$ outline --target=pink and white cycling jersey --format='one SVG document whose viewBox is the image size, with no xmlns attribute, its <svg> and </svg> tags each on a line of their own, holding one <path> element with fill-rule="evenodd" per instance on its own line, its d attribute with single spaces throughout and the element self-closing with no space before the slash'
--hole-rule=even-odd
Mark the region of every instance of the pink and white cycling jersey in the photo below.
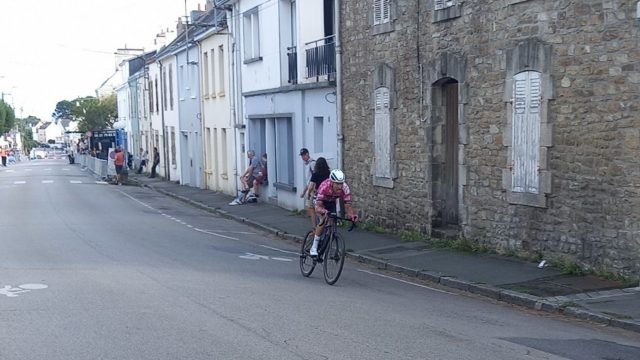
<svg viewBox="0 0 640 360">
<path fill-rule="evenodd" d="M 343 185 L 342 189 L 337 191 L 333 191 L 332 183 L 330 179 L 325 179 L 319 186 L 317 192 L 317 201 L 329 201 L 333 202 L 340 198 L 341 198 L 347 203 L 351 202 L 352 198 L 349 187 L 346 182 Z"/>
</svg>

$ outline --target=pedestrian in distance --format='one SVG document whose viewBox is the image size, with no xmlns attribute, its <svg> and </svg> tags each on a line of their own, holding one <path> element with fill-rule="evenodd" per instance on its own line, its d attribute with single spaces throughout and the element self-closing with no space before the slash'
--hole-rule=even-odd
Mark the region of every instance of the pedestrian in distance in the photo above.
<svg viewBox="0 0 640 360">
<path fill-rule="evenodd" d="M 141 174 L 143 170 L 147 165 L 149 155 L 147 151 L 142 148 L 140 148 L 140 156 L 141 160 L 140 165 L 138 169 L 137 174 Z"/>
<path fill-rule="evenodd" d="M 154 147 L 153 152 L 153 162 L 150 176 L 148 177 L 151 178 L 155 178 L 156 176 L 156 169 L 160 162 L 160 155 L 157 149 L 157 147 Z"/>
<path fill-rule="evenodd" d="M 7 163 L 8 151 L 6 146 L 1 149 L 0 150 L 0 155 L 3 168 L 7 166 Z"/>
<path fill-rule="evenodd" d="M 253 186 L 256 177 L 260 171 L 260 167 L 259 160 L 255 156 L 255 151 L 250 149 L 247 153 L 247 157 L 249 160 L 249 164 L 247 168 L 243 174 L 240 178 L 242 188 L 239 192 L 238 197 L 232 201 L 229 205 L 237 205 L 244 204 L 247 200 L 248 195 L 250 191 Z"/>
<path fill-rule="evenodd" d="M 118 185 L 122 185 L 122 175 L 125 162 L 125 153 L 120 146 L 117 146 L 115 150 L 115 154 L 114 161 L 116 173 L 116 184 Z"/>
<path fill-rule="evenodd" d="M 303 176 L 303 183 L 304 185 L 303 190 L 299 196 L 304 199 L 304 206 L 306 210 L 307 214 L 310 218 L 313 227 L 315 227 L 315 212 L 313 204 L 311 198 L 307 196 L 308 187 L 315 165 L 316 161 L 311 157 L 307 148 L 302 148 L 299 153 L 303 162 L 304 171 Z"/>
<path fill-rule="evenodd" d="M 267 178 L 267 155 L 268 154 L 264 153 L 258 163 L 258 171 L 253 182 L 253 193 L 249 194 L 247 198 L 247 202 L 257 202 L 257 200 L 260 196 L 260 189 L 262 185 L 267 183 L 268 179 Z"/>
</svg>

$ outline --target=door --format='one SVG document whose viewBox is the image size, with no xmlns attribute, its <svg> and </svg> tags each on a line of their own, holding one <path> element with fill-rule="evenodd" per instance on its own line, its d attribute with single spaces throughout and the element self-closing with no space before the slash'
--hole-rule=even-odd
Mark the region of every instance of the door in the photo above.
<svg viewBox="0 0 640 360">
<path fill-rule="evenodd" d="M 458 151 L 459 147 L 458 136 L 458 82 L 445 83 L 443 90 L 445 98 L 446 123 L 445 128 L 445 154 L 444 175 L 445 205 L 445 210 L 443 213 L 443 219 L 446 224 L 458 224 Z"/>
</svg>

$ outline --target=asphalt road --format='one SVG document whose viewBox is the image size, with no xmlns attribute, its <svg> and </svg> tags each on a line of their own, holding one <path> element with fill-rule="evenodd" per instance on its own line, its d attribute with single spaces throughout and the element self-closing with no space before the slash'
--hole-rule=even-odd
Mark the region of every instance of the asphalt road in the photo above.
<svg viewBox="0 0 640 360">
<path fill-rule="evenodd" d="M 300 276 L 296 244 L 267 236 L 250 227 L 201 211 L 145 188 L 104 184 L 63 160 L 37 160 L 0 170 L 0 359 L 121 359 L 567 359 L 578 360 L 605 359 L 640 360 L 640 338 L 637 334 L 533 312 L 397 278 L 348 261 L 342 276 L 335 286 L 327 286 L 317 269 L 310 279 Z"/>
</svg>

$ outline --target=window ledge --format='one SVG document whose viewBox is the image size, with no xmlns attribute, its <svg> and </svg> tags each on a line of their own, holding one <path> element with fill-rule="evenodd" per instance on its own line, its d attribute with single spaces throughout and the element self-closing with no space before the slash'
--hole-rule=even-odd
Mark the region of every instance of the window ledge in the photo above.
<svg viewBox="0 0 640 360">
<path fill-rule="evenodd" d="M 395 28 L 393 24 L 393 20 L 388 22 L 379 24 L 374 24 L 372 28 L 372 35 L 377 35 L 391 32 L 395 30 Z"/>
<path fill-rule="evenodd" d="M 547 202 L 547 198 L 545 194 L 522 193 L 518 192 L 507 191 L 507 202 L 511 204 L 516 204 L 529 206 L 533 207 L 544 208 L 548 208 Z"/>
<path fill-rule="evenodd" d="M 439 22 L 448 20 L 456 18 L 462 15 L 462 4 L 457 4 L 452 6 L 434 11 L 433 18 L 433 22 Z"/>
<path fill-rule="evenodd" d="M 258 57 L 247 59 L 245 59 L 243 63 L 246 64 L 248 64 L 261 61 L 264 59 L 260 56 Z"/>
<path fill-rule="evenodd" d="M 297 192 L 297 188 L 294 186 L 290 184 L 288 184 L 276 182 L 274 185 L 275 188 L 280 190 L 284 190 L 292 192 Z"/>
<path fill-rule="evenodd" d="M 220 177 L 224 180 L 228 180 L 229 178 L 227 173 L 222 173 L 224 174 L 220 174 Z"/>
<path fill-rule="evenodd" d="M 216 94 L 218 97 L 223 97 L 225 96 L 225 92 L 223 91 L 219 92 Z"/>
</svg>

